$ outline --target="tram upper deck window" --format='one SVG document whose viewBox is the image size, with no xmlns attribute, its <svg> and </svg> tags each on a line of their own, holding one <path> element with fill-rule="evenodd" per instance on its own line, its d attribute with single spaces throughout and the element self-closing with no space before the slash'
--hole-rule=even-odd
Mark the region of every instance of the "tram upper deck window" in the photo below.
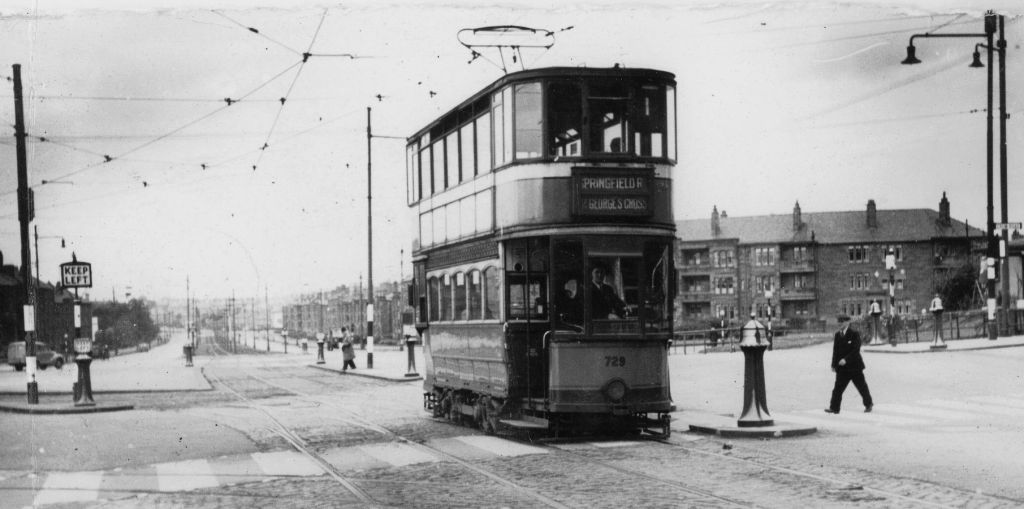
<svg viewBox="0 0 1024 509">
<path fill-rule="evenodd" d="M 663 87 L 654 85 L 644 85 L 639 87 L 637 101 L 634 105 L 634 121 L 633 146 L 635 154 L 641 156 L 664 157 L 666 152 L 664 144 L 666 121 L 665 115 L 666 111 L 665 103 L 666 99 Z"/>
<path fill-rule="evenodd" d="M 515 102 L 515 159 L 525 159 L 541 157 L 542 99 L 540 82 L 518 84 L 514 86 Z"/>
<path fill-rule="evenodd" d="M 583 130 L 582 93 L 579 83 L 574 82 L 552 82 L 548 88 L 548 126 L 549 138 L 548 155 L 559 157 L 579 157 L 582 153 L 582 134 Z"/>
<path fill-rule="evenodd" d="M 617 83 L 593 83 L 588 87 L 587 110 L 589 134 L 589 144 L 588 148 L 591 153 L 629 153 L 629 147 L 627 111 L 630 97 L 629 89 L 626 85 Z"/>
</svg>

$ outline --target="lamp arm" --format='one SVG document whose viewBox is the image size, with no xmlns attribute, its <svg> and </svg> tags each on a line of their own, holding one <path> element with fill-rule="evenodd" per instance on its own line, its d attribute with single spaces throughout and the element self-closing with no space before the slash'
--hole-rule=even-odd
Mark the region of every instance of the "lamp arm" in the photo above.
<svg viewBox="0 0 1024 509">
<path fill-rule="evenodd" d="M 941 34 L 923 33 L 921 34 L 915 34 L 910 37 L 910 45 L 913 45 L 914 39 L 918 37 L 929 38 L 956 38 L 979 37 L 986 38 L 989 34 L 980 33 L 982 34 L 968 33 L 945 33 Z"/>
</svg>

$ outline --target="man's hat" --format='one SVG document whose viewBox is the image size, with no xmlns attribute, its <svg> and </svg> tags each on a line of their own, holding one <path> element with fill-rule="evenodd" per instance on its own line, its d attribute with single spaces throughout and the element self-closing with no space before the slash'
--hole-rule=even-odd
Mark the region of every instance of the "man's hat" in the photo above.
<svg viewBox="0 0 1024 509">
<path fill-rule="evenodd" d="M 838 322 L 841 323 L 847 322 L 851 319 L 849 315 L 843 314 L 839 314 L 837 317 Z"/>
</svg>

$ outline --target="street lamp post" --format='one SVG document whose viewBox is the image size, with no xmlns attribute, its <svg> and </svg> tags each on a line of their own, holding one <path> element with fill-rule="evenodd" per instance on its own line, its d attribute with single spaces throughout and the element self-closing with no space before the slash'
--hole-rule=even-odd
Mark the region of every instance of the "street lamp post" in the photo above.
<svg viewBox="0 0 1024 509">
<path fill-rule="evenodd" d="M 996 320 L 996 304 L 995 257 L 999 255 L 994 235 L 993 176 L 993 72 L 992 61 L 994 52 L 999 52 L 1000 128 L 1000 165 L 1002 210 L 1003 222 L 1007 222 L 1007 202 L 1005 120 L 1006 116 L 1005 103 L 1005 56 L 1006 46 L 1004 34 L 1004 17 L 989 10 L 985 15 L 983 34 L 967 33 L 937 34 L 929 33 L 912 35 L 903 64 L 917 64 L 921 62 L 915 55 L 914 38 L 957 37 L 986 38 L 987 44 L 976 45 L 972 67 L 983 67 L 976 46 L 984 46 L 987 50 L 989 64 L 987 86 L 987 224 L 986 235 L 987 241 L 986 254 L 988 337 L 993 340 L 997 339 L 999 326 Z M 1005 310 L 1009 284 L 1004 275 L 1004 300 L 1003 305 Z M 992 43 L 997 29 L 997 22 L 999 31 L 998 48 Z"/>
</svg>

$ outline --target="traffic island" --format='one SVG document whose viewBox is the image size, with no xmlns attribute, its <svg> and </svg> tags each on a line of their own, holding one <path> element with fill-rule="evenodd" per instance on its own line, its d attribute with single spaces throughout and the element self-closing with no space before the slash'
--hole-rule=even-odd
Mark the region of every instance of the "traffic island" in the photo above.
<svg viewBox="0 0 1024 509">
<path fill-rule="evenodd" d="M 687 423 L 690 432 L 720 436 L 724 438 L 747 438 L 758 439 L 798 437 L 812 434 L 817 432 L 817 428 L 813 426 L 800 425 L 774 421 L 772 425 L 755 427 L 738 426 L 736 417 L 732 415 L 697 414 L 686 412 L 685 416 L 677 416 L 676 419 Z"/>
<path fill-rule="evenodd" d="M 128 404 L 106 403 L 96 403 L 90 406 L 75 406 L 74 404 L 62 403 L 47 403 L 29 404 L 26 402 L 0 402 L 0 412 L 28 414 L 75 414 L 122 411 L 134 409 L 134 405 Z"/>
</svg>

